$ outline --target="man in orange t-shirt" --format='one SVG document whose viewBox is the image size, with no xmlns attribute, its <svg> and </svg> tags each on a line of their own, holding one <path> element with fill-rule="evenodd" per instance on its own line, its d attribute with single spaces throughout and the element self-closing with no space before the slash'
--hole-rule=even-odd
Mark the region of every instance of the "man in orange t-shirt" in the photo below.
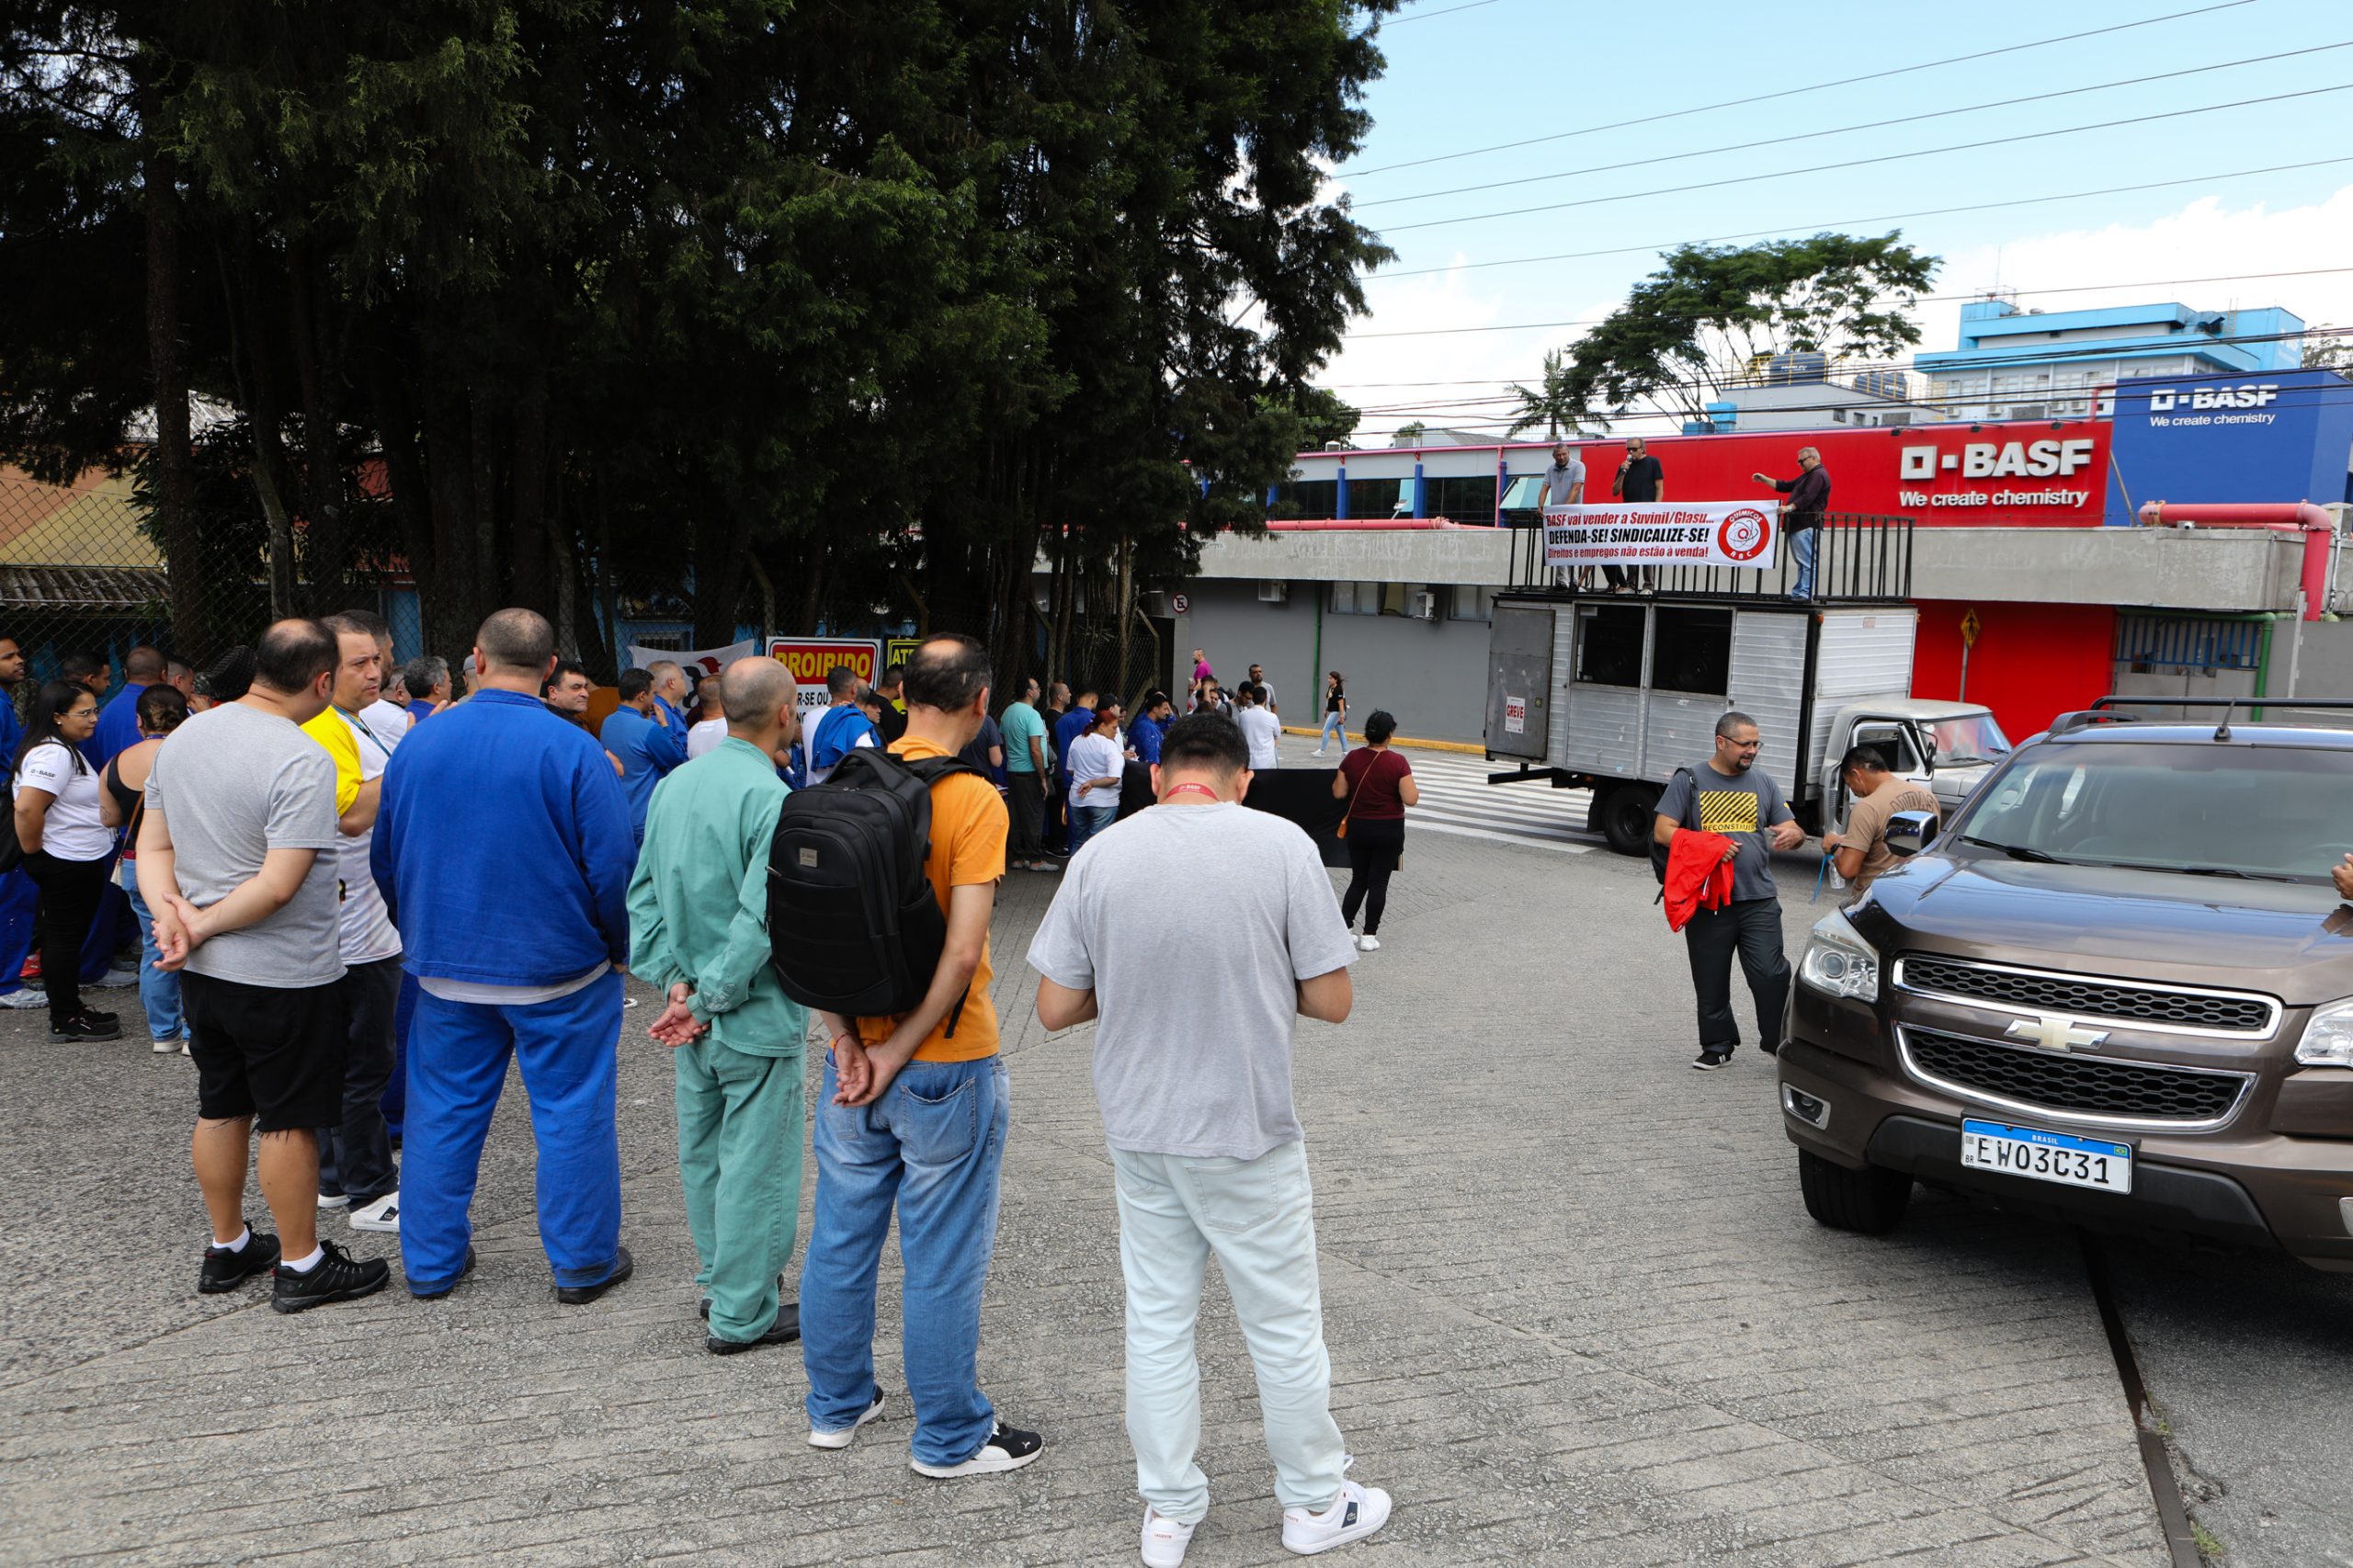
<svg viewBox="0 0 2353 1568">
<path fill-rule="evenodd" d="M 811 1445 L 830 1450 L 849 1447 L 858 1427 L 883 1415 L 886 1401 L 873 1373 L 876 1280 L 881 1249 L 896 1207 L 903 1258 L 905 1373 L 916 1418 L 910 1463 L 920 1474 L 945 1477 L 1007 1471 L 1035 1460 L 1043 1440 L 998 1420 L 976 1379 L 981 1303 L 994 1243 L 1008 1105 L 987 938 L 997 883 L 1006 871 L 1007 809 L 988 778 L 965 771 L 933 783 L 927 873 L 948 921 L 945 946 L 929 988 L 915 1010 L 899 1017 L 853 1019 L 820 1012 L 831 1040 L 813 1136 L 819 1176 L 800 1298 Z M 907 732 L 885 749 L 902 758 L 952 757 L 972 741 L 988 711 L 990 657 L 972 638 L 948 634 L 925 640 L 904 669 Z"/>
</svg>

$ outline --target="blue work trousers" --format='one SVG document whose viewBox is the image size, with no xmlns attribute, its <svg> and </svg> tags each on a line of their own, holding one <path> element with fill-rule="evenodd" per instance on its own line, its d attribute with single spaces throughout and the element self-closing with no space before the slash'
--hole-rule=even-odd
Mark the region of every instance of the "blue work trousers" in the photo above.
<svg viewBox="0 0 2353 1568">
<path fill-rule="evenodd" d="M 620 1179 L 617 1128 L 618 1055 L 622 982 L 610 971 L 577 992 L 551 1002 L 521 1006 L 453 1002 L 419 992 L 409 1046 L 402 1172 L 401 1244 L 406 1279 L 414 1293 L 445 1290 L 461 1270 L 471 1237 L 470 1210 L 484 1141 L 512 1059 L 519 1067 L 529 1099 L 537 1151 L 537 1207 L 541 1241 L 559 1286 L 591 1285 L 610 1278 L 620 1260 Z"/>
</svg>

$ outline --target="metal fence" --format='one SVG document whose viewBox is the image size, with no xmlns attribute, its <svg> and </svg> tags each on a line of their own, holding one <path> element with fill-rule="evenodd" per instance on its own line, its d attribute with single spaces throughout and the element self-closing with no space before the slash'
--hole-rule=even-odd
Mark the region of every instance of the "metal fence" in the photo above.
<svg viewBox="0 0 2353 1568">
<path fill-rule="evenodd" d="M 1829 603 L 1902 603 L 1911 598 L 1914 519 L 1910 516 L 1830 513 L 1816 532 L 1815 601 Z M 1753 568 L 1687 564 L 1621 568 L 1624 574 L 1662 594 L 1761 600 L 1784 599 L 1797 585 L 1797 564 L 1786 533 L 1771 560 Z M 1607 575 L 1599 566 L 1574 571 L 1546 567 L 1542 527 L 1517 528 L 1513 587 L 1554 588 L 1570 597 L 1608 593 Z"/>
</svg>

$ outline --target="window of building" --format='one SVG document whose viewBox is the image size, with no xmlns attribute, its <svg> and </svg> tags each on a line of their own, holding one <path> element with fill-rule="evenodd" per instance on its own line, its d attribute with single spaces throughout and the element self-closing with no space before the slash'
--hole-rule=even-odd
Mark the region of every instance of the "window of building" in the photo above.
<svg viewBox="0 0 2353 1568">
<path fill-rule="evenodd" d="M 1493 586 L 1472 585 L 1457 585 L 1440 591 L 1447 596 L 1447 619 L 1451 620 L 1486 622 L 1492 621 L 1492 603 L 1499 589 Z"/>
<path fill-rule="evenodd" d="M 1579 683 L 1633 687 L 1641 685 L 1646 610 L 1640 605 L 1602 605 L 1579 607 L 1574 678 Z"/>
<path fill-rule="evenodd" d="M 1275 500 L 1267 514 L 1271 519 L 1324 519 L 1334 517 L 1336 505 L 1336 481 L 1333 480 L 1288 481 L 1277 486 Z"/>
<path fill-rule="evenodd" d="M 1728 695 L 1733 614 L 1729 608 L 1660 607 L 1656 610 L 1656 626 L 1651 666 L 1651 685 L 1654 689 L 1704 695 Z"/>
<path fill-rule="evenodd" d="M 1348 514 L 1351 518 L 1381 518 L 1395 515 L 1401 499 L 1404 504 L 1404 511 L 1409 514 L 1411 498 L 1410 480 L 1351 478 L 1348 488 Z"/>
<path fill-rule="evenodd" d="M 1351 581 L 1340 581 L 1330 584 L 1329 612 L 1337 615 L 1357 614 L 1356 594 L 1357 585 Z"/>
<path fill-rule="evenodd" d="M 1425 504 L 1427 516 L 1446 517 L 1461 524 L 1492 524 L 1496 506 L 1495 482 L 1492 474 L 1463 477 L 1425 477 Z"/>
<path fill-rule="evenodd" d="M 1365 589 L 1371 589 L 1377 596 L 1375 601 L 1379 615 L 1404 617 L 1410 613 L 1410 585 L 1400 583 L 1384 584 L 1359 584 L 1359 598 L 1361 602 Z"/>
</svg>

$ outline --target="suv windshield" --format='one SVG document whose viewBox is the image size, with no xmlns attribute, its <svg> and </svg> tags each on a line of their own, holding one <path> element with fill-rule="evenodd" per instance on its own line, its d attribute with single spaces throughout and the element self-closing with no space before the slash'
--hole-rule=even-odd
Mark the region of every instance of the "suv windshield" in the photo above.
<svg viewBox="0 0 2353 1568">
<path fill-rule="evenodd" d="M 1991 714 L 1963 716 L 1930 722 L 1925 726 L 1934 748 L 1934 766 L 1940 767 L 1999 761 L 2014 749 Z"/>
<path fill-rule="evenodd" d="M 1956 828 L 1960 837 L 2023 859 L 2168 869 L 2270 879 L 2322 881 L 2353 845 L 2341 808 L 2348 779 L 2348 755 L 2343 751 L 2200 743 L 2038 744 L 1979 795 Z"/>
</svg>

